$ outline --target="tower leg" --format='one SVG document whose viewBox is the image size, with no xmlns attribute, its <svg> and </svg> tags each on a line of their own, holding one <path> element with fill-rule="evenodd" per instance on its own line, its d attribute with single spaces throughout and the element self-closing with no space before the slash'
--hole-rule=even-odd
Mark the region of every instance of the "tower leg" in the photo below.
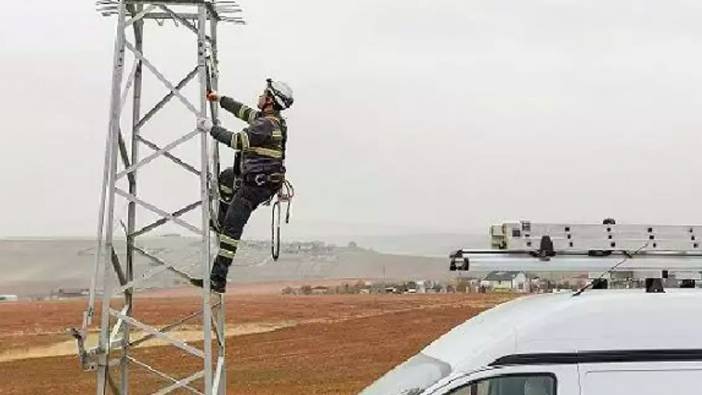
<svg viewBox="0 0 702 395">
<path fill-rule="evenodd" d="M 210 220 L 209 183 L 208 177 L 209 169 L 208 136 L 205 130 L 201 130 L 200 144 L 201 148 L 201 168 L 200 181 L 201 195 L 203 204 L 202 209 L 202 257 L 201 256 L 202 279 L 208 279 L 210 274 L 211 260 L 209 236 L 209 224 Z M 206 32 L 207 10 L 204 5 L 198 5 L 197 46 L 198 73 L 200 85 L 199 98 L 199 116 L 202 120 L 207 117 L 208 104 L 206 98 L 207 75 L 206 54 Z M 213 379 L 212 340 L 212 313 L 210 301 L 210 281 L 204 281 L 202 292 L 204 347 L 204 394 L 212 394 Z"/>
<path fill-rule="evenodd" d="M 124 55 L 125 47 L 124 42 L 125 38 L 124 33 L 126 6 L 121 1 L 118 5 L 118 19 L 114 50 L 112 85 L 111 89 L 109 133 L 111 143 L 109 147 L 109 165 L 106 209 L 105 230 L 105 242 L 103 246 L 102 257 L 104 261 L 103 296 L 102 301 L 101 328 L 98 345 L 97 395 L 105 395 L 109 382 L 109 354 L 111 346 L 109 335 L 110 320 L 109 309 L 113 277 L 109 275 L 113 272 L 107 268 L 111 265 L 113 246 L 113 229 L 115 198 L 114 190 L 116 181 L 117 165 L 117 144 L 120 125 L 121 103 L 121 86 L 123 77 Z"/>
</svg>

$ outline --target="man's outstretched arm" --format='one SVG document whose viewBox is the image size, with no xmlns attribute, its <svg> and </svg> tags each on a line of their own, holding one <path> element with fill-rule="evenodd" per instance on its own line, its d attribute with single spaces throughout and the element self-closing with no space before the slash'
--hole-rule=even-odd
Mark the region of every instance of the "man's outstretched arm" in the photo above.
<svg viewBox="0 0 702 395">
<path fill-rule="evenodd" d="M 221 96 L 216 92 L 209 92 L 207 96 L 208 100 L 213 101 L 218 101 L 221 107 L 235 115 L 238 118 L 250 124 L 259 116 L 259 112 L 256 110 L 227 96 Z"/>
<path fill-rule="evenodd" d="M 248 139 L 244 131 L 237 133 L 232 132 L 220 126 L 215 125 L 211 127 L 210 132 L 209 132 L 212 137 L 219 142 L 228 145 L 236 150 L 240 150 L 247 146 Z"/>
<path fill-rule="evenodd" d="M 231 98 L 223 95 L 220 99 L 220 106 L 233 114 L 238 118 L 250 124 L 259 116 L 258 111 L 243 104 Z"/>
</svg>

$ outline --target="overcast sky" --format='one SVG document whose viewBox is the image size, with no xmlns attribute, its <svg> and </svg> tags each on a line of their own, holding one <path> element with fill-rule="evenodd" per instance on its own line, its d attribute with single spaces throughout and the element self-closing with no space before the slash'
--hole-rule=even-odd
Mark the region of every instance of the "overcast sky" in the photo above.
<svg viewBox="0 0 702 395">
<path fill-rule="evenodd" d="M 329 0 L 241 0 L 248 26 L 223 25 L 220 30 L 221 91 L 253 105 L 267 75 L 288 82 L 295 90 L 295 104 L 287 113 L 289 128 L 288 172 L 297 189 L 291 232 L 299 235 L 483 231 L 491 223 L 509 219 L 597 222 L 609 215 L 621 222 L 702 223 L 701 139 L 702 69 L 702 4 L 696 1 L 444 0 Z M 95 231 L 109 96 L 114 20 L 98 16 L 91 1 L 25 1 L 8 3 L 0 32 L 0 107 L 3 121 L 0 160 L 2 180 L 0 236 L 92 235 Z M 174 81 L 194 65 L 195 54 L 190 32 L 169 22 L 161 27 L 148 25 L 145 53 Z M 143 177 L 145 197 L 173 209 L 197 196 L 197 178 L 177 175 L 178 168 L 165 161 Z M 175 102 L 151 127 L 152 137 L 163 144 L 189 131 L 185 110 Z M 268 208 L 254 216 L 248 235 L 266 235 Z M 147 77 L 145 107 L 152 106 L 165 90 Z M 229 115 L 223 123 L 233 130 L 244 126 Z"/>
</svg>

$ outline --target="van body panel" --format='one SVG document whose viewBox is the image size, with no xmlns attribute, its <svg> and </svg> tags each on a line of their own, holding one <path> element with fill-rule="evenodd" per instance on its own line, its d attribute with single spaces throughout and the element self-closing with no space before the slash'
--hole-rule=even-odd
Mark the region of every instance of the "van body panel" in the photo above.
<svg viewBox="0 0 702 395">
<path fill-rule="evenodd" d="M 697 362 L 667 362 L 584 364 L 580 365 L 580 379 L 582 386 L 582 395 L 659 395 L 664 394 L 687 395 L 699 395 L 702 391 L 702 361 Z"/>
<path fill-rule="evenodd" d="M 497 369 L 526 368 L 535 363 L 537 368 L 561 364 L 562 360 L 534 362 L 520 362 L 498 363 L 502 358 L 523 355 L 576 356 L 567 363 L 576 369 L 579 363 L 599 362 L 618 363 L 618 354 L 634 354 L 640 359 L 636 362 L 664 363 L 668 361 L 697 361 L 702 353 L 702 316 L 699 312 L 702 305 L 702 289 L 668 289 L 663 293 L 647 293 L 641 289 L 622 290 L 590 290 L 578 295 L 567 293 L 533 295 L 513 300 L 486 311 L 457 326 L 420 351 L 430 362 L 430 369 L 412 394 L 427 394 L 459 379 L 472 380 L 475 373 Z M 401 365 L 376 382 L 384 387 L 398 385 L 392 381 L 404 375 Z M 657 362 L 645 354 L 670 352 Z M 367 395 L 379 394 L 371 384 L 362 394 Z M 413 364 L 405 367 L 414 369 L 420 365 Z M 601 360 L 586 359 L 591 357 L 606 358 Z"/>
</svg>

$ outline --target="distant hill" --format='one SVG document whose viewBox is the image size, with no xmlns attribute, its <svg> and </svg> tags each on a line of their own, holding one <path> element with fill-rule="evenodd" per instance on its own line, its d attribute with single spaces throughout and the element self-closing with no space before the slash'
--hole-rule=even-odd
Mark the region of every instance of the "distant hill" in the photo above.
<svg viewBox="0 0 702 395">
<path fill-rule="evenodd" d="M 406 255 L 410 255 L 440 257 L 447 257 L 450 252 L 463 248 L 489 248 L 489 237 L 486 235 L 447 233 L 438 234 L 434 233 L 432 234 L 419 234 L 376 236 L 351 236 L 339 237 L 337 241 L 334 237 L 329 240 L 333 242 L 335 241 L 342 243 L 347 242 L 350 240 L 365 248 L 369 248 L 382 253 Z"/>
<path fill-rule="evenodd" d="M 338 240 L 339 246 L 320 245 L 301 250 L 299 245 L 293 244 L 286 245 L 279 261 L 275 263 L 271 261 L 268 242 L 248 242 L 243 245 L 230 272 L 230 281 L 241 283 L 299 280 L 354 278 L 397 279 L 447 279 L 455 276 L 447 270 L 447 256 L 450 251 L 463 247 L 484 246 L 479 237 L 452 234 L 444 235 L 430 235 L 354 237 L 354 241 L 359 247 L 347 247 L 349 238 Z M 34 296 L 45 295 L 59 288 L 87 288 L 93 271 L 95 256 L 95 241 L 87 239 L 20 239 L 14 240 L 0 240 L 0 266 L 4 270 L 0 280 L 0 294 L 17 294 L 23 296 Z M 180 269 L 192 272 L 199 258 L 198 243 L 196 239 L 169 235 L 140 240 L 140 245 L 166 261 L 176 263 Z M 148 259 L 140 257 L 135 261 L 135 272 L 137 276 L 152 267 Z M 159 278 L 152 286 L 164 286 L 175 285 L 179 281 L 177 277 L 167 275 Z M 121 251 L 124 247 L 123 243 L 117 247 Z"/>
</svg>

